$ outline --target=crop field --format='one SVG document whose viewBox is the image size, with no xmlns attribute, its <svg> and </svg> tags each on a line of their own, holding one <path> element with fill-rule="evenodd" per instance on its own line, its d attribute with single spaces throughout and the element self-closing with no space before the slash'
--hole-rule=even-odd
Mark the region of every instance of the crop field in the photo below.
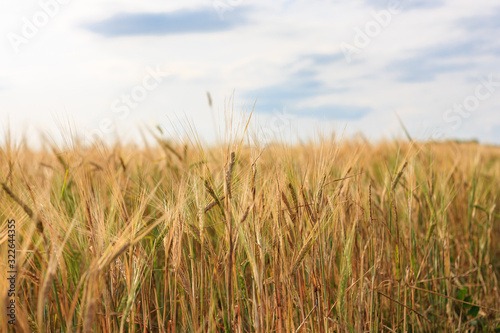
<svg viewBox="0 0 500 333">
<path fill-rule="evenodd" d="M 74 142 L 63 147 L 47 144 L 39 151 L 9 142 L 0 148 L 0 268 L 3 273 L 0 283 L 0 331 L 37 332 L 500 332 L 500 147 L 454 142 L 420 142 L 397 140 L 372 143 L 359 139 L 325 138 L 296 144 L 272 143 L 265 146 L 250 144 L 242 132 L 217 145 L 202 145 L 196 136 L 176 142 L 164 140 L 157 132 L 155 145 L 95 144 L 87 148 Z M 14 299 L 17 324 L 10 327 L 7 309 Z M 8 244 L 16 244 L 15 264 L 9 268 Z M 15 272 L 15 297 L 8 297 L 10 272 Z M 15 240 L 7 233 L 15 223 Z"/>
</svg>

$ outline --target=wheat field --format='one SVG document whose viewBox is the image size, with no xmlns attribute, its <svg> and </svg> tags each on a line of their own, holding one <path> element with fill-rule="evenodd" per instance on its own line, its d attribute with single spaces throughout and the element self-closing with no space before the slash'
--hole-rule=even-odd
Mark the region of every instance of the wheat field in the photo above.
<svg viewBox="0 0 500 333">
<path fill-rule="evenodd" d="M 217 145 L 204 145 L 194 136 L 182 142 L 167 141 L 157 134 L 157 144 L 144 146 L 95 144 L 87 148 L 74 142 L 63 147 L 47 144 L 40 151 L 7 142 L 0 150 L 1 272 L 7 272 L 8 219 L 16 219 L 16 324 L 10 325 L 5 309 L 0 316 L 1 331 L 34 332 L 500 332 L 500 182 L 500 148 L 475 143 L 392 141 L 370 143 L 360 139 L 325 138 L 297 144 L 272 143 L 264 147 L 249 144 L 241 133 Z M 0 281 L 0 303 L 3 310 L 8 307 L 8 280 L 3 277 Z"/>
</svg>

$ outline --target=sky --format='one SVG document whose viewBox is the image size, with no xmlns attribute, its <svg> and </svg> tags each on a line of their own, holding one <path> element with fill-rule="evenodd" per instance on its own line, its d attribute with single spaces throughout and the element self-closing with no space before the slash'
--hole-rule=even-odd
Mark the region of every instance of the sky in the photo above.
<svg viewBox="0 0 500 333">
<path fill-rule="evenodd" d="M 10 135 L 36 145 L 43 135 L 57 142 L 76 135 L 90 141 L 95 138 L 106 140 L 140 140 L 139 129 L 159 127 L 164 135 L 176 139 L 194 130 L 207 143 L 223 138 L 230 114 L 241 125 L 252 111 L 251 127 L 252 139 L 264 141 L 276 138 L 307 140 L 322 135 L 362 136 L 370 141 L 404 137 L 401 121 L 412 138 L 422 140 L 473 139 L 500 145 L 500 3 L 496 0 L 467 1 L 463 0 L 324 0 L 294 1 L 200 0 L 196 1 L 64 0 L 17 1 L 4 0 L 0 7 L 0 143 Z"/>
</svg>

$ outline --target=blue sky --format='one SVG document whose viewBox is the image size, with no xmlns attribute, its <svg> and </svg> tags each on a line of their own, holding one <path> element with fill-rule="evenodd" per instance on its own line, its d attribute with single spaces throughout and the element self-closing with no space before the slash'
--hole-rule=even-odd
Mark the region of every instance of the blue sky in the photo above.
<svg viewBox="0 0 500 333">
<path fill-rule="evenodd" d="M 471 139 L 500 144 L 500 17 L 500 3 L 492 0 L 469 1 L 461 0 L 414 0 L 378 1 L 361 0 L 265 1 L 226 0 L 168 1 L 96 0 L 82 1 L 43 0 L 0 3 L 0 26 L 2 38 L 0 52 L 0 141 L 9 123 L 15 135 L 25 134 L 36 143 L 38 130 L 46 131 L 58 141 L 57 129 L 71 127 L 80 135 L 96 134 L 106 139 L 119 135 L 133 140 L 138 138 L 137 127 L 161 125 L 170 135 L 177 135 L 176 126 L 189 121 L 207 141 L 213 141 L 229 108 L 238 115 L 248 114 L 256 101 L 252 130 L 278 136 L 312 138 L 317 131 L 359 133 L 372 140 L 403 136 L 396 114 L 401 118 L 413 136 L 420 139 Z M 213 110 L 207 104 L 207 91 L 212 96 Z"/>
<path fill-rule="evenodd" d="M 133 13 L 126 12 L 122 13 L 118 13 L 101 21 L 90 23 L 83 26 L 96 33 L 109 37 L 154 35 L 156 36 L 178 34 L 184 34 L 209 33 L 232 30 L 238 26 L 247 23 L 246 13 L 252 9 L 243 7 L 234 8 L 228 18 L 222 18 L 212 6 L 207 8 L 180 9 L 162 13 L 155 12 Z"/>
</svg>

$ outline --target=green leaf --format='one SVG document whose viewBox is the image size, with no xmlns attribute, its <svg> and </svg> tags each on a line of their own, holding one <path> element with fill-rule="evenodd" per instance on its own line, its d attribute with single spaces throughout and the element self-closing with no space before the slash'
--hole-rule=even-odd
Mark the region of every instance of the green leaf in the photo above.
<svg viewBox="0 0 500 333">
<path fill-rule="evenodd" d="M 467 315 L 469 316 L 476 317 L 478 315 L 479 311 L 479 307 L 475 306 L 472 306 L 472 307 L 469 311 Z"/>
<path fill-rule="evenodd" d="M 457 292 L 456 297 L 458 299 L 463 301 L 468 293 L 468 289 L 469 288 L 465 287 L 461 289 Z"/>
<path fill-rule="evenodd" d="M 469 303 L 473 303 L 473 300 L 471 296 L 469 295 L 470 296 L 466 296 L 464 300 L 464 301 Z M 467 309 L 471 307 L 473 305 L 467 304 L 463 304 L 463 307 Z"/>
</svg>

